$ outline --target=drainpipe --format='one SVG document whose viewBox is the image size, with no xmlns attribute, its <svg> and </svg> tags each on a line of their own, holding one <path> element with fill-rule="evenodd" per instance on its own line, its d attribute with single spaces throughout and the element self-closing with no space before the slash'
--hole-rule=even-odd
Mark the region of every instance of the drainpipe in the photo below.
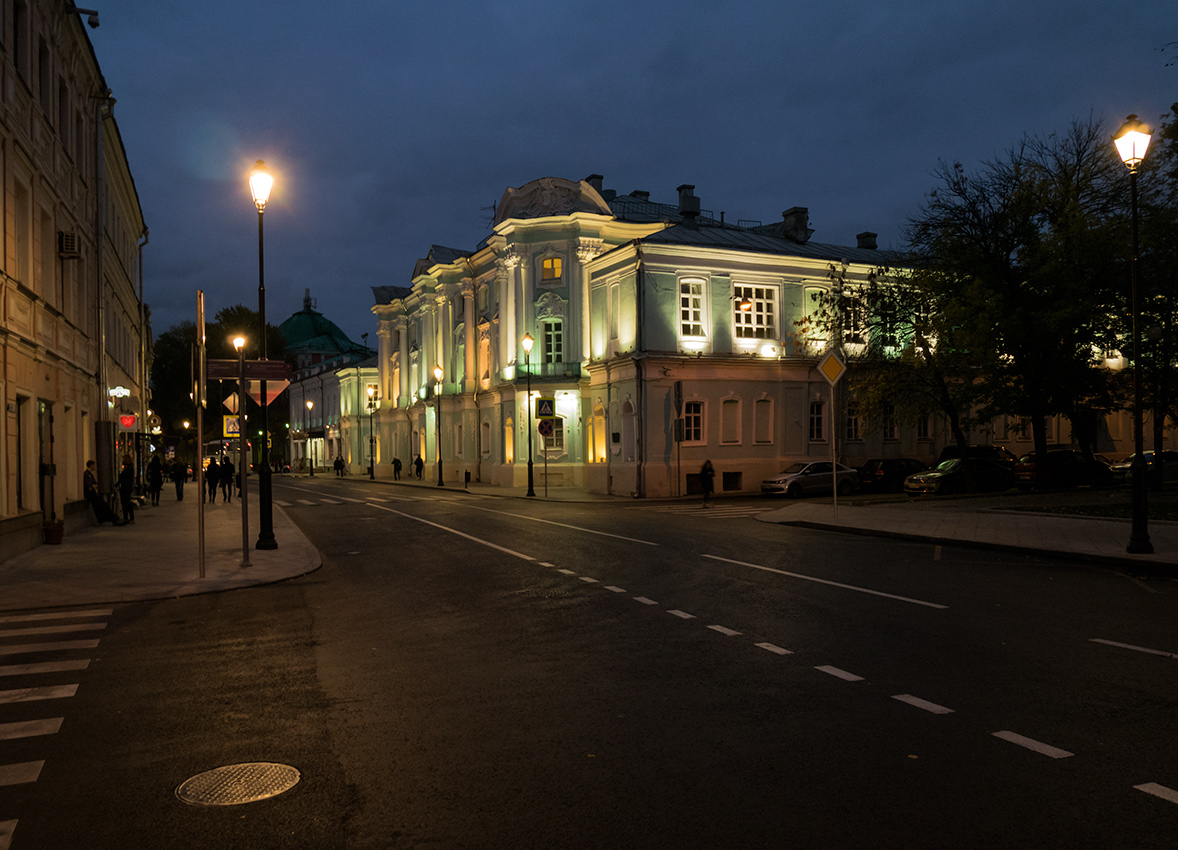
<svg viewBox="0 0 1178 850">
<path fill-rule="evenodd" d="M 644 307 L 645 287 L 642 251 L 637 238 L 634 243 L 637 257 L 636 296 L 636 349 L 634 359 L 636 382 L 636 411 L 639 417 L 635 430 L 637 475 L 635 498 L 645 498 L 645 463 L 644 438 L 647 419 L 645 408 L 644 377 L 643 360 L 645 356 L 644 327 Z"/>
<path fill-rule="evenodd" d="M 139 419 L 141 434 L 140 441 L 141 446 L 137 454 L 137 470 L 141 494 L 144 490 L 146 462 L 142 448 L 148 441 L 147 399 L 148 389 L 148 381 L 146 361 L 147 357 L 146 321 L 144 301 L 143 248 L 149 243 L 148 230 L 145 226 L 142 235 L 142 242 L 138 243 L 138 274 L 139 280 L 138 303 L 140 340 L 139 361 L 140 411 Z"/>
</svg>

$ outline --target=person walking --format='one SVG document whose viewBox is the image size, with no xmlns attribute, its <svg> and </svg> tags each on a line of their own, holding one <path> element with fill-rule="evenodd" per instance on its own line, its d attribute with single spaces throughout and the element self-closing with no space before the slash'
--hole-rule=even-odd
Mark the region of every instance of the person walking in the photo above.
<svg viewBox="0 0 1178 850">
<path fill-rule="evenodd" d="M 220 484 L 222 492 L 222 501 L 231 503 L 235 481 L 234 478 L 235 467 L 230 458 L 226 456 L 222 458 L 220 465 Z"/>
<path fill-rule="evenodd" d="M 163 483 L 163 465 L 158 453 L 153 455 L 147 466 L 147 481 L 148 491 L 152 506 L 158 506 Z"/>
<path fill-rule="evenodd" d="M 123 465 L 118 477 L 118 487 L 124 520 L 124 524 L 134 524 L 134 502 L 132 497 L 135 484 L 135 473 L 132 456 L 126 454 L 123 459 Z"/>
<path fill-rule="evenodd" d="M 421 456 L 417 455 L 414 464 L 417 479 L 422 479 L 424 463 Z"/>
<path fill-rule="evenodd" d="M 402 468 L 402 463 L 398 457 L 394 457 L 392 463 L 393 468 L 394 480 L 400 480 L 400 476 Z"/>
<path fill-rule="evenodd" d="M 94 512 L 99 525 L 105 522 L 109 522 L 113 525 L 122 525 L 118 517 L 100 493 L 96 475 L 96 462 L 88 459 L 84 473 L 84 496 L 91 506 Z"/>
<path fill-rule="evenodd" d="M 173 463 L 171 467 L 171 480 L 175 483 L 176 497 L 177 501 L 183 501 L 184 485 L 188 477 L 188 472 L 187 465 L 177 458 Z"/>
<path fill-rule="evenodd" d="M 714 482 L 714 469 L 710 459 L 704 462 L 699 475 L 701 487 L 703 492 L 703 502 L 702 507 L 707 509 L 709 497 L 713 490 Z"/>
<path fill-rule="evenodd" d="M 207 492 L 207 501 L 212 504 L 215 500 L 217 489 L 220 482 L 221 468 L 214 456 L 210 461 L 205 471 L 205 488 Z M 204 502 L 206 497 L 202 492 L 202 502 Z"/>
</svg>

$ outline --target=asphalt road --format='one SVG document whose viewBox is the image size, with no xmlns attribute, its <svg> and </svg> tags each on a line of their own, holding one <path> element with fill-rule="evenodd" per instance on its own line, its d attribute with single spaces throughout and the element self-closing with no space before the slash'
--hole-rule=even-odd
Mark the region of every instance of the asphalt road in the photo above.
<svg viewBox="0 0 1178 850">
<path fill-rule="evenodd" d="M 757 848 L 761 847 L 1050 848 L 1172 847 L 1178 830 L 1178 734 L 1178 582 L 1138 579 L 1086 566 L 773 526 L 750 519 L 761 500 L 722 501 L 709 511 L 679 505 L 538 503 L 394 489 L 326 478 L 275 482 L 275 496 L 324 554 L 322 570 L 279 586 L 113 609 L 98 654 L 85 671 L 62 672 L 61 682 L 80 682 L 38 782 L 17 790 L 21 824 L 12 848 Z M 303 778 L 292 790 L 264 801 L 225 807 L 192 806 L 175 799 L 176 785 L 212 767 L 258 761 L 293 765 Z M 0 724 L 34 716 L 19 704 L 0 706 Z M 33 760 L 49 739 L 8 742 Z"/>
</svg>

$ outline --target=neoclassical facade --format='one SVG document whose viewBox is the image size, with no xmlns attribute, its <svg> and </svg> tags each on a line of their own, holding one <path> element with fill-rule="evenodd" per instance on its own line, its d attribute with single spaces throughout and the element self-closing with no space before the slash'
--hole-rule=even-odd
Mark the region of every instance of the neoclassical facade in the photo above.
<svg viewBox="0 0 1178 850">
<path fill-rule="evenodd" d="M 121 455 L 137 453 L 142 464 L 148 414 L 145 377 L 150 363 L 150 330 L 142 298 L 141 253 L 148 236 L 139 200 L 113 112 L 115 106 L 76 8 L 48 0 L 3 4 L 0 25 L 0 172 L 3 176 L 3 249 L 0 254 L 0 343 L 0 550 L 9 555 L 40 541 L 43 527 L 65 520 L 68 527 L 90 520 L 82 493 L 83 469 L 87 459 L 98 461 L 100 483 L 109 490 Z"/>
</svg>

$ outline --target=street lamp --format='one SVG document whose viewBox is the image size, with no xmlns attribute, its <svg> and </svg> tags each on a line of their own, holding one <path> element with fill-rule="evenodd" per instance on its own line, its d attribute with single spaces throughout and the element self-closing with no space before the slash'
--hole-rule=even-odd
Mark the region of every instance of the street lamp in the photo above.
<svg viewBox="0 0 1178 850">
<path fill-rule="evenodd" d="M 245 368 L 244 349 L 246 340 L 240 336 L 233 339 L 233 345 L 238 354 L 239 366 L 239 399 L 237 407 L 239 438 L 239 473 L 242 483 L 240 497 L 242 508 L 243 567 L 250 567 L 249 550 L 248 517 L 248 490 L 246 474 L 247 454 L 247 440 L 245 422 Z M 230 494 L 232 493 L 233 482 L 229 482 Z"/>
<path fill-rule="evenodd" d="M 530 357 L 530 353 L 534 344 L 534 338 L 529 334 L 525 334 L 521 341 L 525 354 L 525 364 L 527 375 L 527 421 L 528 441 L 527 488 L 526 497 L 535 497 L 533 467 L 532 420 L 532 413 Z"/>
<path fill-rule="evenodd" d="M 1134 397 L 1134 458 L 1131 465 L 1132 509 L 1131 535 L 1126 551 L 1132 554 L 1147 554 L 1155 552 L 1148 534 L 1148 515 L 1146 465 L 1144 457 L 1142 395 L 1140 358 L 1141 352 L 1140 318 L 1141 308 L 1138 275 L 1138 216 L 1137 171 L 1151 140 L 1151 129 L 1134 115 L 1129 115 L 1113 139 L 1119 155 L 1130 171 L 1131 196 L 1132 244 L 1131 279 L 1132 291 L 1132 341 Z"/>
<path fill-rule="evenodd" d="M 439 487 L 444 486 L 443 477 L 443 468 L 440 419 L 440 411 L 442 380 L 444 372 L 440 365 L 435 365 L 433 372 L 436 384 L 435 389 L 436 446 L 438 474 L 438 480 L 437 484 Z"/>
<path fill-rule="evenodd" d="M 260 504 L 260 529 L 256 547 L 263 550 L 272 550 L 278 548 L 273 532 L 271 474 L 269 458 L 268 402 L 266 381 L 262 379 L 260 383 L 262 414 L 262 440 L 260 450 L 259 490 Z M 266 323 L 264 274 L 263 225 L 263 214 L 273 183 L 273 179 L 262 160 L 258 160 L 249 176 L 249 186 L 258 213 L 259 301 L 260 345 L 261 358 L 264 362 L 268 358 Z"/>
<path fill-rule="evenodd" d="M 307 431 L 307 448 L 310 471 L 310 476 L 314 477 L 313 448 L 313 443 L 311 437 L 311 415 L 314 405 L 313 400 L 306 400 L 306 406 L 308 410 Z"/>
<path fill-rule="evenodd" d="M 367 388 L 370 429 L 370 453 L 369 474 L 370 480 L 375 480 L 375 455 L 373 425 L 373 413 L 375 404 L 376 388 L 372 386 L 368 386 Z"/>
</svg>

